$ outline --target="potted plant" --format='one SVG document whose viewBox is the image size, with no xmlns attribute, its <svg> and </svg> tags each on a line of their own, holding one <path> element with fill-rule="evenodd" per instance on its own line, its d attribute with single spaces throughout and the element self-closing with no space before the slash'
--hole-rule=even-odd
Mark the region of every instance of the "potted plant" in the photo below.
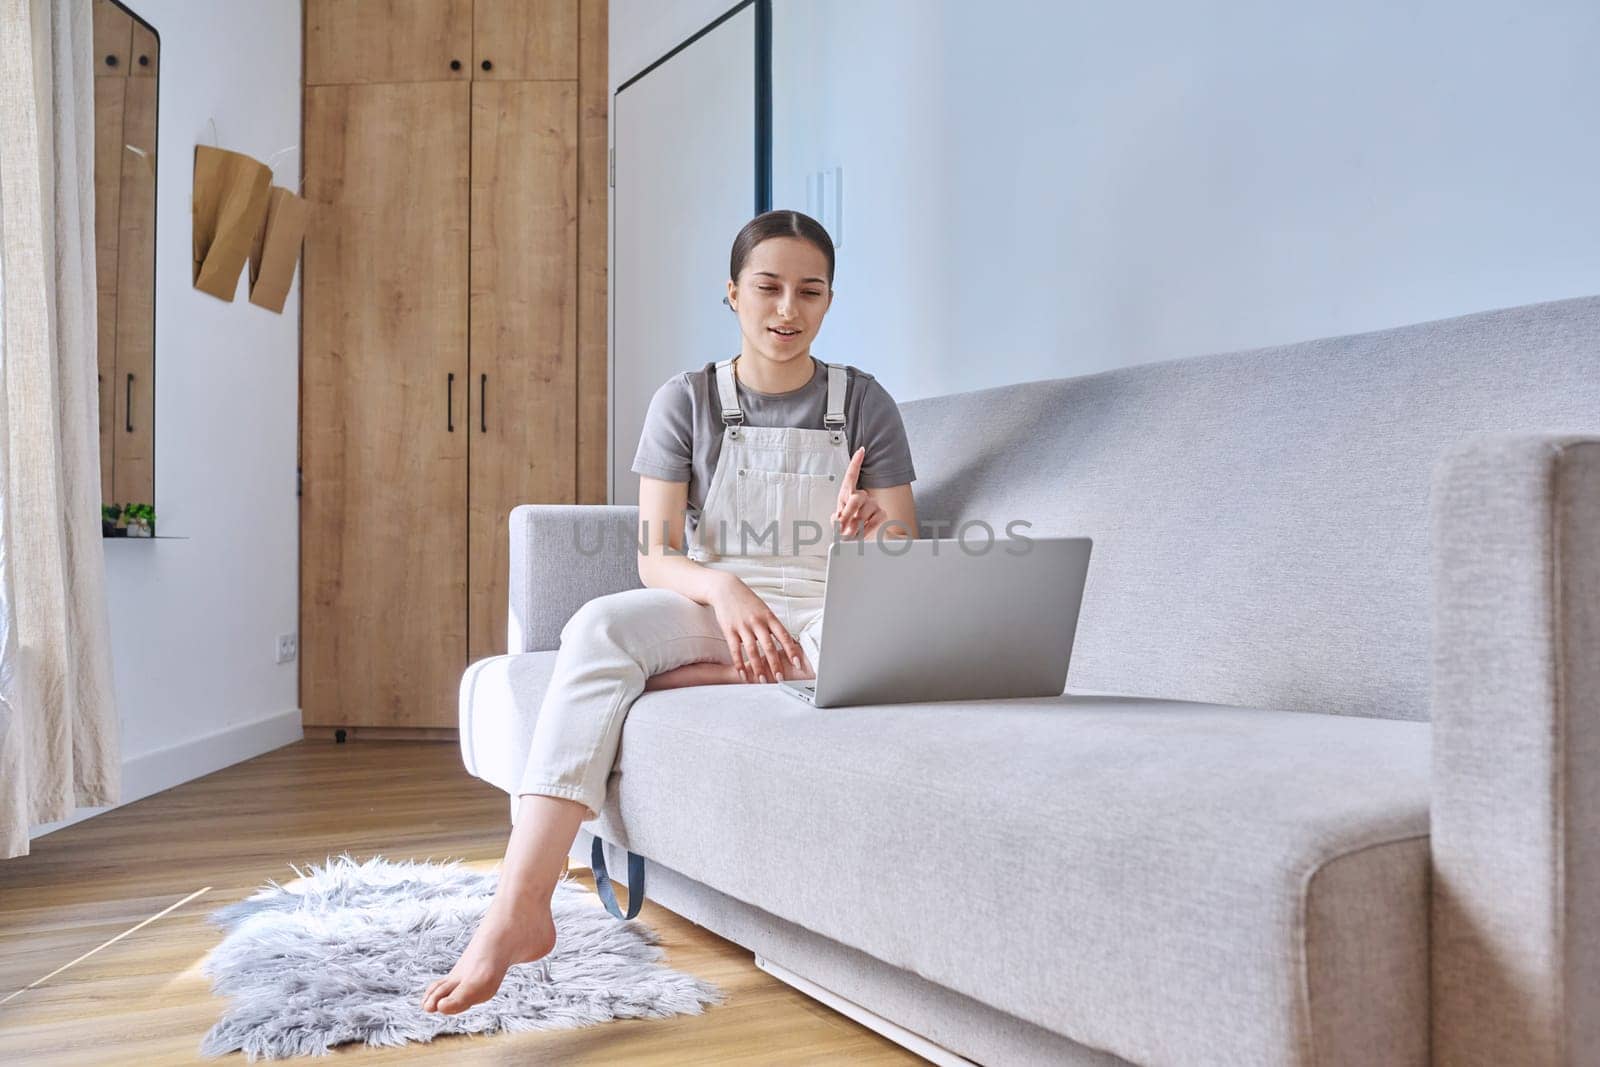
<svg viewBox="0 0 1600 1067">
<path fill-rule="evenodd" d="M 155 514 L 152 505 L 145 503 L 131 503 L 126 506 L 124 513 L 127 523 L 129 537 L 150 537 L 154 535 Z"/>
<path fill-rule="evenodd" d="M 105 504 L 102 508 L 102 536 L 112 537 L 127 536 L 127 530 L 121 523 L 123 512 L 122 506 L 118 504 Z"/>
</svg>

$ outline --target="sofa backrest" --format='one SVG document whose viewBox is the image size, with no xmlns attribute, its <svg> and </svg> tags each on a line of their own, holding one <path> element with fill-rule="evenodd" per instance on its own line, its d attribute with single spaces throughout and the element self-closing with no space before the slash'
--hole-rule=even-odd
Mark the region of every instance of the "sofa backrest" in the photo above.
<svg viewBox="0 0 1600 1067">
<path fill-rule="evenodd" d="M 1088 535 L 1094 544 L 1067 689 L 1389 718 L 1428 719 L 1430 652 L 1430 481 L 1440 450 L 1474 433 L 1513 430 L 1600 432 L 1600 296 L 1488 312 L 1394 329 L 1272 348 L 1139 365 L 1087 376 L 1044 380 L 901 403 L 918 477 L 913 486 L 924 536 L 955 536 L 954 528 L 932 533 L 926 521 L 985 522 L 1001 537 L 1012 519 L 1032 522 L 1023 535 Z M 982 543 L 984 527 L 968 526 L 967 545 Z"/>
</svg>

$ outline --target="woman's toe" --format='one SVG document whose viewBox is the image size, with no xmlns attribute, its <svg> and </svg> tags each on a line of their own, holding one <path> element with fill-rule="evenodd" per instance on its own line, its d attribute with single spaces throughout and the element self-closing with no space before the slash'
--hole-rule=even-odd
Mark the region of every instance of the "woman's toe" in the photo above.
<svg viewBox="0 0 1600 1067">
<path fill-rule="evenodd" d="M 457 985 L 453 990 L 439 1001 L 438 1010 L 446 1014 L 456 1014 L 471 1006 L 474 1001 L 467 996 L 467 992 L 461 985 Z"/>
<path fill-rule="evenodd" d="M 424 1011 L 435 1011 L 440 1010 L 441 1000 L 453 990 L 454 986 L 450 978 L 438 980 L 431 986 L 424 998 Z"/>
</svg>

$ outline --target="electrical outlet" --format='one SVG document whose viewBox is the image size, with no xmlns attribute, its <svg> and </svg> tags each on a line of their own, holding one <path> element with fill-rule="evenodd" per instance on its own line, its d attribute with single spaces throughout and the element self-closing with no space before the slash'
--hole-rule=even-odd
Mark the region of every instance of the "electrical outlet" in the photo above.
<svg viewBox="0 0 1600 1067">
<path fill-rule="evenodd" d="M 297 635 L 293 633 L 279 635 L 277 639 L 276 662 L 280 664 L 295 660 L 297 653 Z"/>
</svg>

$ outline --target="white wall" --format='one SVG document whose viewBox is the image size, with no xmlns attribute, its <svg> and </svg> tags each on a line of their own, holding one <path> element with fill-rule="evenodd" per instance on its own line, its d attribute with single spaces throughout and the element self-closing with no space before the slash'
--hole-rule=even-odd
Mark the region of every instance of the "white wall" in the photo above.
<svg viewBox="0 0 1600 1067">
<path fill-rule="evenodd" d="M 1181 3 L 1171 0 L 1108 4 L 1051 0 L 774 0 L 774 206 L 805 208 L 805 172 L 831 163 L 845 166 L 845 223 L 834 302 L 817 350 L 875 370 L 898 399 L 1390 326 L 1508 305 L 1600 292 L 1600 138 L 1600 7 L 1591 0 L 1537 0 L 1515 4 L 1469 0 Z"/>
<path fill-rule="evenodd" d="M 802 210 L 822 220 L 818 208 L 807 203 L 806 178 L 811 171 L 843 167 L 843 228 L 836 236 L 835 296 L 813 350 L 819 358 L 853 364 L 875 374 L 898 401 L 966 387 L 941 385 L 940 367 L 951 350 L 948 300 L 971 282 L 972 267 L 952 261 L 951 169 L 962 149 L 949 141 L 954 102 L 946 79 L 944 52 L 950 6 L 933 0 L 774 0 L 773 57 L 773 207 Z M 1008 357 L 1001 353 L 976 370 L 1014 381 Z M 995 33 L 1015 32 L 1002 20 L 1009 3 L 972 5 L 996 21 Z M 978 199 L 960 210 L 987 215 L 992 206 Z"/>
<path fill-rule="evenodd" d="M 612 389 L 609 413 L 610 501 L 619 504 L 636 503 L 639 479 L 630 469 L 650 400 L 658 385 L 693 365 L 739 351 L 738 321 L 723 304 L 730 238 L 750 219 L 755 200 L 754 10 L 746 5 L 625 90 L 613 94 L 609 113 L 615 151 L 614 185 L 610 195 L 612 237 L 608 292 L 614 314 L 609 347 Z"/>
<path fill-rule="evenodd" d="M 1287 4 L 1242 0 L 1199 5 L 1163 0 L 1104 5 L 1080 0 L 774 0 L 774 206 L 806 209 L 805 174 L 828 165 L 844 167 L 845 207 L 834 304 L 816 344 L 818 354 L 873 369 L 898 399 L 1384 327 L 1502 306 L 1600 292 L 1600 201 L 1592 193 L 1600 162 L 1600 7 L 1591 0 L 1425 0 Z M 648 5 L 649 21 L 613 17 L 613 61 L 670 46 L 718 6 L 683 0 Z"/>
<path fill-rule="evenodd" d="M 610 0 L 608 7 L 609 36 L 608 45 L 608 79 L 611 92 L 682 42 L 736 6 L 737 0 Z"/>
<path fill-rule="evenodd" d="M 262 159 L 301 140 L 301 4 L 272 0 L 231 0 L 226 4 L 200 4 L 178 0 L 131 0 L 128 6 L 156 28 L 161 37 L 158 127 L 155 414 L 155 502 L 158 532 L 187 540 L 106 540 L 115 688 L 122 733 L 124 803 L 299 739 L 298 662 L 275 664 L 276 635 L 298 631 L 298 499 L 296 495 L 300 295 L 298 274 L 281 315 L 248 303 L 247 268 L 232 304 L 201 293 L 191 282 L 191 194 L 194 145 L 212 142 L 212 118 L 220 146 Z M 301 161 L 296 151 L 276 159 L 275 183 L 297 188 Z M 74 818 L 33 830 L 36 835 L 106 809 L 82 809 Z"/>
</svg>

